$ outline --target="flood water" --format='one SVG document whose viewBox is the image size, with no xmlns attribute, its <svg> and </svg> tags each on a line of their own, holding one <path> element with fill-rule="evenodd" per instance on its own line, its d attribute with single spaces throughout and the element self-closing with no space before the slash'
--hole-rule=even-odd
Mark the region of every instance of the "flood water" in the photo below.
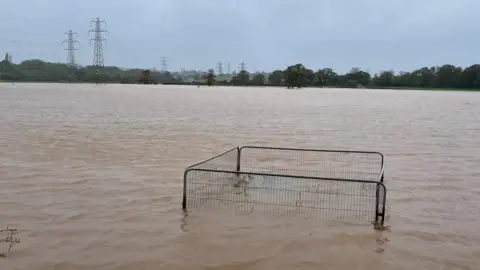
<svg viewBox="0 0 480 270">
<path fill-rule="evenodd" d="M 287 90 L 280 88 L 243 88 L 160 86 L 29 84 L 0 84 L 0 227 L 7 225 L 18 229 L 20 241 L 5 258 L 0 258 L 0 269 L 263 269 L 370 269 L 449 269 L 480 269 L 480 93 L 456 92 L 324 89 Z M 181 210 L 182 178 L 185 167 L 239 145 L 254 145 L 378 151 L 385 155 L 390 231 L 375 232 L 371 225 L 344 224 L 304 220 L 194 214 L 184 217 Z M 0 253 L 9 248 L 0 242 Z"/>
</svg>

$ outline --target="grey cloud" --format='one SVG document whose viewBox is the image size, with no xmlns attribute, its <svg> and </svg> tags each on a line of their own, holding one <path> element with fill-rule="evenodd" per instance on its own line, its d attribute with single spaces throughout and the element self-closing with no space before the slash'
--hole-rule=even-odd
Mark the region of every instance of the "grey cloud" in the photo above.
<svg viewBox="0 0 480 270">
<path fill-rule="evenodd" d="M 160 56 L 168 56 L 171 69 L 189 68 L 204 69 L 213 67 L 217 61 L 230 62 L 235 68 L 242 59 L 250 69 L 270 70 L 299 62 L 304 63 L 312 68 L 331 67 L 343 73 L 354 66 L 375 71 L 387 69 L 408 70 L 427 65 L 438 65 L 446 63 L 469 65 L 475 62 L 475 56 L 480 39 L 475 34 L 480 1 L 470 0 L 449 1 L 445 0 L 287 0 L 206 0 L 202 1 L 194 0 L 103 0 L 51 0 L 47 1 L 1 0 L 0 16 L 8 22 L 0 26 L 0 52 L 8 51 L 12 53 L 15 61 L 35 57 L 51 61 L 63 61 L 67 55 L 60 45 L 64 32 L 71 29 L 79 33 L 80 44 L 77 58 L 83 65 L 91 62 L 93 49 L 88 43 L 89 21 L 98 16 L 107 21 L 110 34 L 108 43 L 105 47 L 106 64 L 127 67 L 147 67 L 158 66 Z"/>
</svg>

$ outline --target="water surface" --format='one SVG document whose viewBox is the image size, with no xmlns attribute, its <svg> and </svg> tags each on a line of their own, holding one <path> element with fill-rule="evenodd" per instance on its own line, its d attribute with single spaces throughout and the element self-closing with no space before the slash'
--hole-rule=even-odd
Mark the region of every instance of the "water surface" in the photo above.
<svg viewBox="0 0 480 270">
<path fill-rule="evenodd" d="M 0 227 L 8 224 L 19 229 L 21 242 L 0 263 L 0 269 L 285 269 L 480 269 L 480 108 L 479 93 L 455 92 L 322 89 L 289 90 L 278 88 L 243 88 L 160 86 L 29 84 L 0 84 Z M 238 145 L 264 145 L 294 147 L 381 151 L 387 158 L 386 176 L 391 232 L 375 232 L 371 226 L 297 220 L 214 216 L 208 214 L 184 216 L 180 210 L 183 171 L 187 166 Z M 2 243 L 0 252 L 7 249 Z"/>
</svg>

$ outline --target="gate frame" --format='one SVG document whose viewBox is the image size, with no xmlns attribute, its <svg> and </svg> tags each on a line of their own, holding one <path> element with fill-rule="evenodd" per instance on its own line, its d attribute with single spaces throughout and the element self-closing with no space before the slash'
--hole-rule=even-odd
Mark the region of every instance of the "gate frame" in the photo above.
<svg viewBox="0 0 480 270">
<path fill-rule="evenodd" d="M 266 147 L 268 146 L 255 146 L 245 145 L 247 146 L 235 147 L 230 149 L 210 158 L 190 166 L 184 171 L 182 208 L 185 212 L 187 201 L 187 175 L 189 171 L 217 172 L 222 173 L 234 173 L 238 175 L 240 173 L 250 175 L 252 175 L 286 177 L 301 179 L 308 179 L 347 182 L 366 183 L 376 184 L 375 222 L 379 223 L 383 226 L 385 219 L 387 189 L 384 183 L 385 159 L 382 153 L 374 151 L 363 151 L 341 150 L 312 149 L 304 148 Z M 278 150 L 285 151 L 310 152 L 341 153 L 364 154 L 375 154 L 381 156 L 381 168 L 376 181 L 366 180 L 346 179 L 319 177 L 282 174 L 247 172 L 241 171 L 241 153 L 243 149 L 250 149 Z M 237 151 L 236 170 L 222 170 L 210 169 L 194 168 L 196 167 L 210 161 L 222 156 L 235 150 Z M 380 202 L 380 188 L 384 189 L 384 201 L 379 210 Z"/>
</svg>

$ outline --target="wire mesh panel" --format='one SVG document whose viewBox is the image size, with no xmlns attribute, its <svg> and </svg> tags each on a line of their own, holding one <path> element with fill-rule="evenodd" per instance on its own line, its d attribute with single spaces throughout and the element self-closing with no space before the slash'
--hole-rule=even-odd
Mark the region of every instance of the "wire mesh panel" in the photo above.
<svg viewBox="0 0 480 270">
<path fill-rule="evenodd" d="M 375 221 L 383 225 L 385 215 L 386 193 L 384 182 L 384 159 L 382 154 L 377 152 L 338 151 L 245 146 L 235 148 L 202 162 L 188 167 L 184 174 L 183 208 L 218 212 L 223 211 L 238 213 L 259 213 L 267 215 L 314 217 L 325 219 L 367 221 Z"/>
<path fill-rule="evenodd" d="M 366 221 L 374 221 L 379 219 L 379 209 L 385 208 L 378 203 L 384 203 L 386 199 L 377 197 L 386 195 L 385 186 L 381 182 L 361 180 L 325 179 L 309 177 L 255 173 L 251 173 L 191 168 L 185 171 L 184 208 L 200 211 L 226 212 L 237 213 L 259 213 L 265 215 L 314 217 L 324 219 Z"/>
<path fill-rule="evenodd" d="M 327 178 L 373 181 L 383 181 L 383 169 L 384 159 L 382 153 L 372 152 L 338 151 L 280 148 L 245 146 L 240 149 L 240 170 L 246 172 L 250 172 L 291 175 Z"/>
</svg>

